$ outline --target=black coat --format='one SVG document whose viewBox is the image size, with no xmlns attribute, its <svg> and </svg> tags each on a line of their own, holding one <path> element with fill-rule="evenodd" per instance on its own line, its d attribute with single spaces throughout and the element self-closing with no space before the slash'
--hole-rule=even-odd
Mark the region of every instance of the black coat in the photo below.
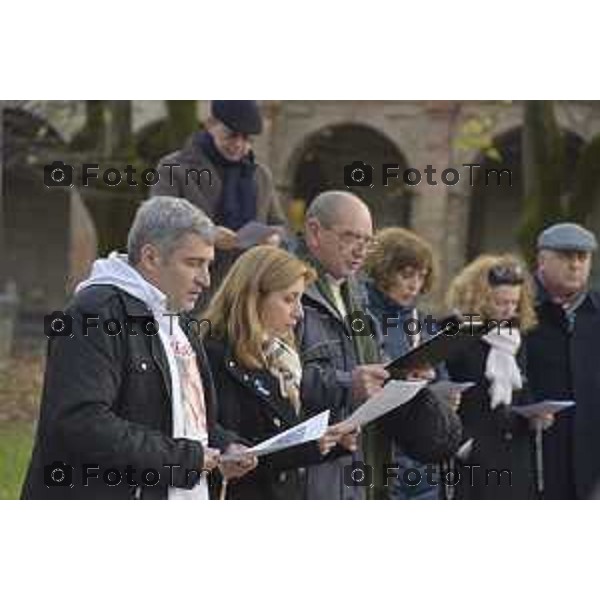
<svg viewBox="0 0 600 600">
<path fill-rule="evenodd" d="M 575 312 L 574 326 L 570 325 L 563 309 L 549 301 L 544 291 L 540 288 L 537 309 L 539 324 L 527 337 L 528 374 L 530 388 L 536 400 L 575 400 L 577 407 L 560 412 L 553 427 L 544 434 L 545 497 L 551 499 L 586 498 L 596 492 L 600 479 L 600 369 L 600 294 L 590 291 Z"/>
<path fill-rule="evenodd" d="M 296 414 L 289 400 L 282 396 L 276 377 L 266 370 L 245 368 L 234 356 L 230 345 L 213 338 L 206 340 L 206 351 L 213 375 L 218 400 L 217 417 L 220 424 L 255 445 L 301 422 L 306 416 Z M 228 482 L 227 499 L 306 499 L 306 465 L 323 462 L 316 441 L 300 446 L 261 457 L 257 468 L 239 480 Z M 339 452 L 333 452 L 330 457 L 339 456 Z"/>
<path fill-rule="evenodd" d="M 203 460 L 203 446 L 198 441 L 172 438 L 171 383 L 168 362 L 159 337 L 144 334 L 142 327 L 152 316 L 144 303 L 113 286 L 98 285 L 86 288 L 75 296 L 65 312 L 72 318 L 72 337 L 51 337 L 49 344 L 40 415 L 32 458 L 22 492 L 24 499 L 90 499 L 167 498 L 168 484 L 189 489 L 197 483 Z M 236 438 L 215 424 L 214 390 L 203 347 L 197 335 L 189 327 L 189 337 L 198 358 L 198 364 L 204 386 L 210 446 L 223 449 Z M 70 483 L 68 472 L 72 473 L 72 485 L 49 487 L 44 483 L 50 464 L 60 460 L 68 465 L 66 484 Z M 88 329 L 88 336 L 83 333 L 85 315 L 98 315 L 100 324 L 114 318 L 122 325 L 121 334 L 108 336 L 101 327 Z M 119 469 L 122 477 L 120 484 L 110 487 L 101 480 L 105 469 Z M 159 473 L 160 481 L 152 486 L 142 486 L 142 472 L 152 468 Z M 89 485 L 84 485 L 83 470 L 86 464 L 98 465 L 100 477 L 89 479 Z M 127 468 L 132 469 L 128 480 L 139 485 L 128 485 Z M 196 470 L 187 476 L 186 470 Z"/>
<path fill-rule="evenodd" d="M 470 344 L 469 349 L 447 361 L 446 365 L 451 381 L 470 381 L 478 384 L 463 393 L 459 414 L 463 425 L 465 439 L 474 438 L 472 451 L 462 465 L 456 461 L 460 479 L 455 489 L 457 499 L 533 499 L 535 495 L 535 478 L 532 441 L 528 420 L 512 412 L 508 406 L 501 405 L 492 410 L 490 405 L 489 384 L 485 377 L 485 368 L 490 346 L 483 339 Z M 525 385 L 523 390 L 514 392 L 512 402 L 515 406 L 530 403 L 530 398 Z M 523 373 L 525 360 L 523 350 L 516 356 Z"/>
</svg>

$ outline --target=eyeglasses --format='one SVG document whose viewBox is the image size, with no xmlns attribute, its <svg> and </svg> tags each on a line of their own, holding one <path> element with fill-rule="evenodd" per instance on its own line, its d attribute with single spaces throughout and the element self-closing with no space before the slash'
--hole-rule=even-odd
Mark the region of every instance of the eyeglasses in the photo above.
<svg viewBox="0 0 600 600">
<path fill-rule="evenodd" d="M 525 279 L 525 274 L 522 268 L 518 265 L 496 265 L 489 270 L 488 275 L 488 281 L 491 286 L 508 285 L 520 285 L 524 283 Z"/>
<path fill-rule="evenodd" d="M 372 249 L 376 243 L 373 236 L 369 235 L 365 235 L 349 230 L 338 231 L 333 228 L 329 229 L 339 240 L 344 246 L 357 246 L 359 245 L 363 246 L 368 250 Z"/>
</svg>

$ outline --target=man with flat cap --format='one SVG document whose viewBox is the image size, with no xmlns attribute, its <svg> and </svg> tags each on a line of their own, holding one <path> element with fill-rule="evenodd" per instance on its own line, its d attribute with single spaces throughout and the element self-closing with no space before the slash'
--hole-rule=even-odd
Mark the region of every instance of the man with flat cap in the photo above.
<svg viewBox="0 0 600 600">
<path fill-rule="evenodd" d="M 212 272 L 214 291 L 240 249 L 237 233 L 242 226 L 254 221 L 264 224 L 278 226 L 285 224 L 285 216 L 275 192 L 270 172 L 266 167 L 256 161 L 252 149 L 252 138 L 262 132 L 262 116 L 257 102 L 248 100 L 216 100 L 211 102 L 211 113 L 205 124 L 205 129 L 193 133 L 184 147 L 162 158 L 157 168 L 160 176 L 159 182 L 150 189 L 153 196 L 167 195 L 185 198 L 203 210 L 218 227 L 215 245 L 218 250 Z M 281 240 L 281 232 L 276 228 L 264 228 L 257 233 L 262 236 L 256 242 L 278 244 Z"/>
<path fill-rule="evenodd" d="M 588 288 L 593 253 L 598 249 L 595 235 L 578 224 L 562 222 L 543 230 L 537 240 L 537 270 L 535 277 L 537 288 L 536 308 L 539 324 L 529 335 L 526 341 L 528 380 L 535 400 L 575 400 L 575 407 L 557 413 L 555 424 L 544 434 L 544 499 L 587 499 L 597 491 L 600 479 L 600 294 Z"/>
</svg>

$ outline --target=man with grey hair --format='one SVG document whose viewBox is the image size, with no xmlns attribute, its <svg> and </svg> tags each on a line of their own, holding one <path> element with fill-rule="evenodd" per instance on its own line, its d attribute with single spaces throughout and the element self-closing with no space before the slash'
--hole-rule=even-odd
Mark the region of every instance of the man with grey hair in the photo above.
<svg viewBox="0 0 600 600">
<path fill-rule="evenodd" d="M 65 313 L 54 312 L 45 323 L 49 344 L 40 418 L 32 459 L 22 493 L 22 498 L 73 499 L 208 499 L 207 473 L 218 467 L 226 479 L 242 476 L 257 464 L 254 458 L 220 464 L 220 451 L 239 450 L 239 439 L 215 424 L 215 401 L 211 375 L 198 333 L 185 313 L 193 308 L 200 294 L 210 285 L 209 267 L 214 255 L 212 222 L 203 212 L 184 199 L 170 197 L 156 197 L 140 205 L 128 235 L 128 255 L 113 254 L 94 263 L 90 277 L 79 285 Z"/>
<path fill-rule="evenodd" d="M 594 233 L 575 223 L 562 222 L 551 226 L 540 233 L 537 242 L 537 270 L 535 276 L 537 288 L 536 309 L 539 325 L 529 333 L 526 339 L 527 373 L 529 387 L 536 400 L 574 400 L 576 405 L 557 414 L 554 425 L 544 434 L 544 499 L 584 499 L 598 493 L 600 484 L 600 382 L 598 363 L 600 348 L 600 295 L 589 287 L 592 258 L 598 246 Z"/>
<path fill-rule="evenodd" d="M 380 390 L 389 376 L 382 362 L 380 332 L 367 310 L 366 292 L 356 277 L 362 266 L 373 237 L 373 226 L 369 209 L 359 197 L 346 191 L 333 190 L 322 193 L 315 198 L 306 212 L 304 238 L 299 254 L 317 270 L 318 278 L 306 291 L 303 297 L 304 318 L 299 335 L 303 364 L 302 401 L 309 412 L 330 409 L 333 421 L 343 420 L 359 405 Z M 389 415 L 366 433 L 367 467 L 355 462 L 363 458 L 360 451 L 354 456 L 345 456 L 308 469 L 308 497 L 318 499 L 361 499 L 370 482 L 369 471 L 374 475 L 374 497 L 386 497 L 387 486 L 383 469 L 391 459 L 391 441 L 395 441 L 421 462 L 437 462 L 452 455 L 458 448 L 461 434 L 459 420 L 446 404 L 435 399 L 428 390 L 423 390 L 419 398 Z M 352 474 L 364 475 L 355 480 Z"/>
</svg>

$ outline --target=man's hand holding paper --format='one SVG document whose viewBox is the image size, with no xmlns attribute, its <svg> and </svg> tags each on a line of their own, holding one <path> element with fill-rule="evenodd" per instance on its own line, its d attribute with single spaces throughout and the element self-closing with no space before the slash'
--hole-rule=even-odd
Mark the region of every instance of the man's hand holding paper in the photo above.
<svg viewBox="0 0 600 600">
<path fill-rule="evenodd" d="M 329 426 L 323 437 L 319 441 L 319 447 L 322 454 L 326 456 L 337 444 L 348 451 L 353 452 L 358 449 L 358 440 L 360 433 L 360 428 L 356 425 L 342 421 L 342 422 Z"/>
<path fill-rule="evenodd" d="M 231 460 L 224 459 L 219 462 L 219 469 L 226 480 L 230 480 L 239 479 L 249 472 L 256 468 L 258 461 L 255 455 L 249 452 L 249 450 L 246 446 L 235 443 L 228 445 L 224 458 L 229 454 L 237 457 Z"/>
<path fill-rule="evenodd" d="M 386 370 L 382 364 L 369 364 L 355 367 L 352 372 L 352 395 L 355 402 L 362 402 L 381 391 L 385 382 L 389 379 L 390 373 Z"/>
</svg>

